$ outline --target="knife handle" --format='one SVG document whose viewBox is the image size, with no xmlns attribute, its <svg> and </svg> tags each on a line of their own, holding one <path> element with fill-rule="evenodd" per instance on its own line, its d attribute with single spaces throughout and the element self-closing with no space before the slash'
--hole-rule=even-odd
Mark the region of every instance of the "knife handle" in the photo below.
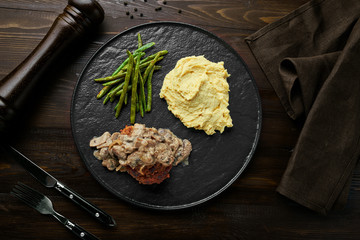
<svg viewBox="0 0 360 240">
<path fill-rule="evenodd" d="M 57 185 L 55 186 L 55 190 L 56 189 L 71 200 L 91 214 L 94 217 L 101 222 L 111 227 L 116 226 L 116 223 L 114 219 L 108 214 L 86 200 L 81 196 L 66 186 L 59 182 L 57 182 Z"/>
<path fill-rule="evenodd" d="M 72 222 L 68 219 L 62 215 L 55 211 L 54 211 L 52 215 L 55 218 L 60 222 L 73 233 L 80 238 L 86 240 L 100 240 L 95 236 L 90 233 L 77 224 Z"/>
<path fill-rule="evenodd" d="M 33 51 L 11 72 L 0 81 L 0 132 L 4 133 L 9 131 L 9 127 L 19 114 L 29 98 L 33 88 L 38 82 L 41 76 L 49 66 L 50 64 L 54 63 L 56 59 L 68 49 L 70 45 L 84 37 L 85 33 L 93 27 L 101 23 L 104 18 L 104 11 L 100 5 L 96 0 L 68 0 L 68 4 L 62 13 L 58 16 L 45 36 Z"/>
<path fill-rule="evenodd" d="M 80 238 L 84 240 L 99 240 L 96 236 L 92 235 L 92 234 L 81 227 L 78 224 L 71 222 L 69 219 L 65 225 L 68 229 L 69 229 L 76 235 Z"/>
</svg>

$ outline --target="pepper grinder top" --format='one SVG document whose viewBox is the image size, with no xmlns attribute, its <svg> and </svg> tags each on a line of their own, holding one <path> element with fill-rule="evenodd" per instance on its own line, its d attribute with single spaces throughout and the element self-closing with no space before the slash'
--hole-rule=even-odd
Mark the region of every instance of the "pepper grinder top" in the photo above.
<svg viewBox="0 0 360 240">
<path fill-rule="evenodd" d="M 78 10 L 84 15 L 94 24 L 99 24 L 103 21 L 104 17 L 104 11 L 103 9 L 97 1 L 93 0 L 68 0 L 68 5 L 65 9 L 65 10 L 74 8 Z"/>
</svg>

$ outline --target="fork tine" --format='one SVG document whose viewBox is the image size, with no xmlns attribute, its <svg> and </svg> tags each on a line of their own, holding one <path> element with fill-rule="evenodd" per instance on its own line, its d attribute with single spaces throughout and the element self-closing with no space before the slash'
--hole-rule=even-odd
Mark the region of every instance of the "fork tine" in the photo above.
<svg viewBox="0 0 360 240">
<path fill-rule="evenodd" d="M 23 184 L 19 183 L 18 184 L 17 186 L 16 184 L 12 190 L 13 195 L 17 197 L 21 200 L 29 204 L 33 207 L 36 207 L 41 201 L 43 197 L 41 197 L 40 193 L 39 193 Z"/>
<path fill-rule="evenodd" d="M 28 191 L 28 190 L 16 185 L 13 189 L 13 193 L 14 192 L 23 197 L 24 198 L 28 199 L 28 200 L 33 202 L 37 202 L 41 201 L 41 197 L 40 199 L 39 197 L 32 194 L 32 192 Z"/>
<path fill-rule="evenodd" d="M 43 197 L 44 199 L 44 195 L 40 193 L 32 188 L 20 182 L 19 181 L 17 185 L 14 186 L 22 192 L 26 194 L 30 195 L 34 198 L 39 200 L 40 201 Z"/>
<path fill-rule="evenodd" d="M 19 194 L 15 192 L 11 191 L 10 193 L 17 198 L 25 203 L 29 206 L 33 208 L 37 208 L 36 207 L 37 204 L 33 201 L 26 197 L 22 194 Z"/>
</svg>

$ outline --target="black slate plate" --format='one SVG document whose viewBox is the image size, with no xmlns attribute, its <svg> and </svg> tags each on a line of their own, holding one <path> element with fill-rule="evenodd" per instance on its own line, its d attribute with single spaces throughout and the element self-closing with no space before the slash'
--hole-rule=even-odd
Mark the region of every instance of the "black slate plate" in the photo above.
<svg viewBox="0 0 360 240">
<path fill-rule="evenodd" d="M 172 22 L 157 22 L 138 26 L 121 33 L 110 40 L 96 52 L 87 64 L 82 73 L 75 88 L 71 108 L 71 121 L 73 136 L 80 154 L 90 172 L 101 185 L 120 198 L 136 205 L 154 209 L 180 209 L 196 205 L 211 199 L 228 187 L 237 179 L 247 166 L 255 150 L 259 137 L 261 125 L 261 106 L 258 91 L 254 81 L 246 66 L 238 54 L 227 44 L 222 40 L 210 33 L 197 27 L 185 24 Z M 93 81 L 94 78 L 110 75 L 126 57 L 126 49 L 132 51 L 137 48 L 137 32 L 142 33 L 143 43 L 156 42 L 155 46 L 147 51 L 147 55 L 165 49 L 169 51 L 165 59 L 161 61 L 162 69 L 154 73 L 153 82 L 153 110 L 142 118 L 138 115 L 137 122 L 145 124 L 149 127 L 168 128 L 179 137 L 189 139 L 194 147 L 187 166 L 177 166 L 170 171 L 171 177 L 158 185 L 141 185 L 134 179 L 126 173 L 111 172 L 104 168 L 101 164 L 93 155 L 93 150 L 89 146 L 89 142 L 92 137 L 101 135 L 104 131 L 115 132 L 130 124 L 129 120 L 130 110 L 128 106 L 123 109 L 119 118 L 115 119 L 113 109 L 116 103 L 103 105 L 102 100 L 97 100 L 95 96 L 102 87 Z M 159 94 L 165 75 L 172 69 L 180 58 L 194 55 L 203 55 L 212 62 L 224 61 L 225 67 L 231 75 L 228 79 L 230 90 L 229 108 L 234 127 L 226 129 L 222 134 L 217 133 L 211 136 L 207 135 L 202 131 L 187 128 L 167 110 L 167 105 L 165 100 L 159 98 Z"/>
</svg>

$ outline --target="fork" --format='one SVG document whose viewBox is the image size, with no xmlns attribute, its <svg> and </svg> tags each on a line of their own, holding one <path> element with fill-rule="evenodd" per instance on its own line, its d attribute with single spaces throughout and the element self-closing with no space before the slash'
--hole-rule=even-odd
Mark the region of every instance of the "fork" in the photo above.
<svg viewBox="0 0 360 240">
<path fill-rule="evenodd" d="M 54 210 L 53 205 L 50 199 L 44 195 L 35 190 L 28 186 L 20 182 L 16 185 L 15 185 L 11 192 L 11 194 L 24 202 L 31 207 L 35 209 L 42 214 L 48 215 L 52 215 L 54 217 L 77 236 L 85 240 L 98 240 L 98 238 L 91 234 L 75 223 L 72 222 L 65 217 L 58 213 Z"/>
</svg>

